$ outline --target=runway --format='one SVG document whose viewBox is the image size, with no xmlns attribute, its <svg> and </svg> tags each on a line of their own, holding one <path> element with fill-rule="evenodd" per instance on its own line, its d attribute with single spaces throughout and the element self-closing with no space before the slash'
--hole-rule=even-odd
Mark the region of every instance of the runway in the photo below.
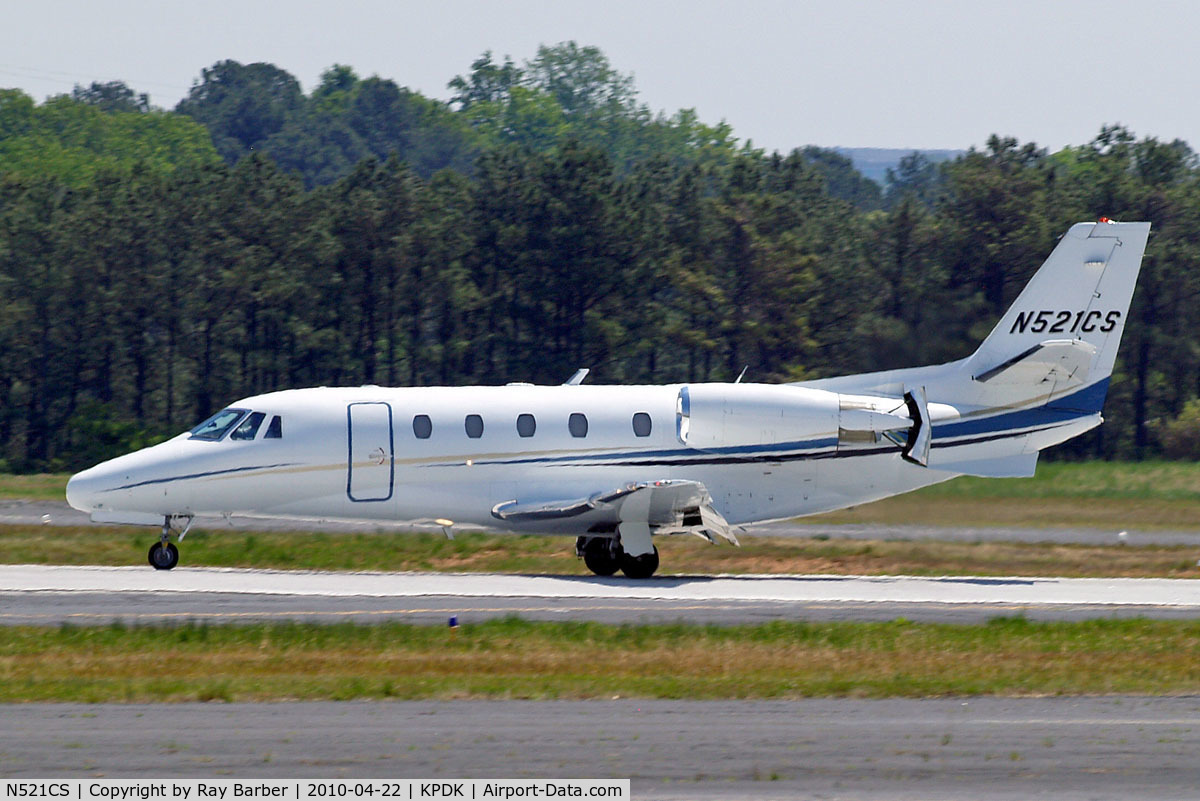
<svg viewBox="0 0 1200 801">
<path fill-rule="evenodd" d="M 0 776 L 15 778 L 153 777 L 308 778 L 629 778 L 635 799 L 1030 799 L 1148 799 L 1193 797 L 1200 782 L 1200 700 L 1193 698 L 819 699 L 792 701 L 494 701 L 116 705 L 42 704 L 0 705 Z"/>
<path fill-rule="evenodd" d="M 1023 614 L 1036 619 L 1077 619 L 1106 616 L 1193 617 L 1200 615 L 1200 581 L 1183 579 L 1103 579 L 940 577 L 877 577 L 820 575 L 668 576 L 641 581 L 587 576 L 404 573 L 355 573 L 199 568 L 155 571 L 145 567 L 80 567 L 0 565 L 0 624 L 98 624 L 118 620 L 142 622 L 195 620 L 230 621 L 283 619 L 444 621 L 454 615 L 463 623 L 512 614 L 538 619 L 585 619 L 612 622 L 687 621 L 733 623 L 786 619 L 884 620 L 899 617 L 969 623 L 1004 614 Z"/>
<path fill-rule="evenodd" d="M 1200 783 L 1200 698 L 1082 698 L 820 699 L 777 701 L 643 701 L 618 698 L 604 701 L 459 701 L 227 704 L 0 704 L 0 778 L 152 777 L 325 778 L 630 778 L 637 799 L 997 799 L 1187 798 Z M 510 614 L 553 620 L 755 622 L 778 619 L 882 620 L 896 618 L 973 622 L 1004 613 L 1054 620 L 1109 616 L 1195 617 L 1200 614 L 1200 580 L 806 576 L 670 576 L 643 581 L 576 576 L 281 571 L 187 568 L 162 573 L 145 567 L 61 567 L 0 565 L 0 624 L 102 624 L 117 619 L 132 623 L 276 620 L 395 620 L 443 624 L 451 614 L 464 623 Z"/>
</svg>

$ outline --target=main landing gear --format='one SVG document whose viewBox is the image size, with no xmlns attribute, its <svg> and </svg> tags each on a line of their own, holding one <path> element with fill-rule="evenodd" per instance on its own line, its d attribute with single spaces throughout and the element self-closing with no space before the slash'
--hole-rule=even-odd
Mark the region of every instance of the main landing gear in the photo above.
<svg viewBox="0 0 1200 801">
<path fill-rule="evenodd" d="M 177 546 L 169 542 L 169 536 L 171 529 L 172 517 L 168 516 L 164 518 L 159 542 L 154 543 L 149 550 L 148 557 L 149 564 L 157 570 L 170 570 L 178 564 L 179 558 L 179 552 Z M 177 542 L 182 542 L 191 525 L 193 518 L 188 516 L 186 525 L 177 537 Z"/>
<path fill-rule="evenodd" d="M 598 576 L 612 576 L 619 569 L 627 578 L 642 579 L 652 577 L 659 565 L 659 555 L 656 547 L 649 553 L 638 556 L 632 556 L 624 552 L 617 537 L 604 536 L 578 537 L 576 548 L 577 554 L 582 556 L 588 569 Z"/>
</svg>

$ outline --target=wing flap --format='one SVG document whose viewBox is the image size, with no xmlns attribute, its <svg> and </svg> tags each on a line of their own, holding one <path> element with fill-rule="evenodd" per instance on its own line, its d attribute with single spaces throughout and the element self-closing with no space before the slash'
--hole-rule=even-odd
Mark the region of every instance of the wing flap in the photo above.
<svg viewBox="0 0 1200 801">
<path fill-rule="evenodd" d="M 611 505 L 626 496 L 641 489 L 643 485 L 631 483 L 623 487 L 591 495 L 585 498 L 565 499 L 545 501 L 522 501 L 514 499 L 496 504 L 491 511 L 493 517 L 504 521 L 517 522 L 573 518 L 602 507 Z"/>
<path fill-rule="evenodd" d="M 664 479 L 656 481 L 633 482 L 584 497 L 549 500 L 528 500 L 512 499 L 495 505 L 491 513 L 496 519 L 511 523 L 540 522 L 574 518 L 589 514 L 598 522 L 622 523 L 645 522 L 660 533 L 693 532 L 712 541 L 715 535 L 737 546 L 738 542 L 729 524 L 713 504 L 712 497 L 702 483 L 690 480 Z M 626 501 L 636 493 L 649 495 L 648 502 L 626 505 Z"/>
</svg>

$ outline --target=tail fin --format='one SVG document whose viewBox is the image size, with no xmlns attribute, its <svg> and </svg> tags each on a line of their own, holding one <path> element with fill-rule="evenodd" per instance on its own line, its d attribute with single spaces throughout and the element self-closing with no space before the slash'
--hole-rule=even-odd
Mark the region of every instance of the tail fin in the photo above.
<svg viewBox="0 0 1200 801">
<path fill-rule="evenodd" d="M 1030 380 L 1045 382 L 1048 370 L 1056 372 L 1057 395 L 1066 387 L 1064 383 L 1095 385 L 1111 375 L 1151 225 L 1144 222 L 1119 223 L 1106 221 L 1076 224 L 1071 227 L 1004 316 L 966 364 L 972 378 L 984 384 L 1015 386 Z"/>
<path fill-rule="evenodd" d="M 970 357 L 952 363 L 801 382 L 797 385 L 841 393 L 913 399 L 919 408 L 921 399 L 928 396 L 927 416 L 932 427 L 927 460 L 922 459 L 926 449 L 905 448 L 906 460 L 948 472 L 996 476 L 1031 475 L 1040 450 L 1085 432 L 1102 423 L 1101 412 L 1151 226 L 1148 222 L 1118 223 L 1104 221 L 1073 225 L 984 342 Z"/>
</svg>

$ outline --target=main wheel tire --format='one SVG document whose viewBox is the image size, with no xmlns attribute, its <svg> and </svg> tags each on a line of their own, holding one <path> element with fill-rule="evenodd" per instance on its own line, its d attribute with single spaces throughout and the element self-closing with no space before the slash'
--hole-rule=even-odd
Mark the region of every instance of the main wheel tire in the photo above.
<svg viewBox="0 0 1200 801">
<path fill-rule="evenodd" d="M 583 550 L 584 561 L 589 570 L 599 576 L 612 576 L 620 568 L 623 554 L 618 545 L 614 554 L 612 539 L 605 537 L 592 537 L 586 541 Z"/>
<path fill-rule="evenodd" d="M 621 560 L 621 570 L 626 577 L 633 579 L 643 579 L 651 577 L 656 571 L 659 565 L 659 554 L 656 546 L 651 553 L 638 556 L 632 556 L 623 553 Z"/>
<path fill-rule="evenodd" d="M 164 546 L 161 542 L 156 542 L 151 547 L 148 554 L 148 560 L 150 565 L 158 570 L 169 570 L 175 567 L 179 560 L 179 553 L 177 548 L 174 544 L 168 543 Z"/>
</svg>

